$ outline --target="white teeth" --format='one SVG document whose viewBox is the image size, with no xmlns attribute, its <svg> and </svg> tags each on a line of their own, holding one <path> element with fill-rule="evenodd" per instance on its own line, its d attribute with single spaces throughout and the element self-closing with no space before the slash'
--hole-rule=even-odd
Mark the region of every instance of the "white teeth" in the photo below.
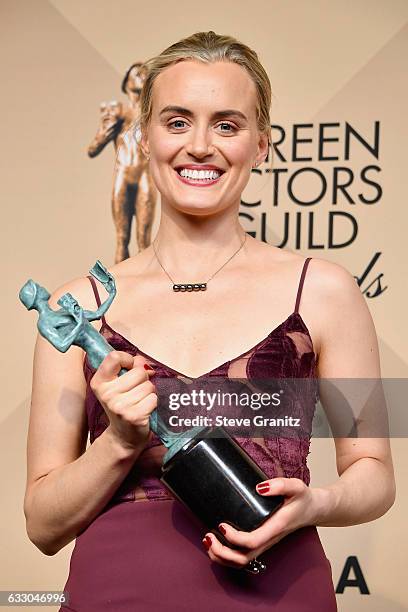
<svg viewBox="0 0 408 612">
<path fill-rule="evenodd" d="M 222 174 L 220 172 L 213 170 L 208 171 L 208 170 L 203 171 L 203 170 L 197 171 L 199 170 L 182 169 L 179 173 L 182 177 L 198 180 L 214 180 Z"/>
</svg>

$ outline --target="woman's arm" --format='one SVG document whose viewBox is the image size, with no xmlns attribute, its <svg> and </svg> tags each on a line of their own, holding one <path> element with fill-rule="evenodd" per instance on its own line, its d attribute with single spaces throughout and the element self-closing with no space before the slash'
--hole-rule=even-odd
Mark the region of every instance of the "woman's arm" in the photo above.
<svg viewBox="0 0 408 612">
<path fill-rule="evenodd" d="M 83 351 L 74 345 L 64 354 L 60 353 L 44 338 L 38 336 L 34 353 L 33 384 L 27 450 L 27 480 L 24 505 L 27 533 L 30 539 L 44 554 L 53 555 L 76 537 L 98 514 L 110 499 L 129 471 L 142 450 L 126 448 L 119 443 L 117 436 L 112 436 L 109 428 L 85 451 L 88 433 L 85 409 L 85 398 L 86 386 L 83 371 Z M 70 291 L 77 296 L 81 304 L 92 309 L 94 298 L 88 279 L 77 279 L 56 291 L 49 300 L 50 306 L 54 308 L 60 295 Z"/>
<path fill-rule="evenodd" d="M 376 457 L 363 456 L 353 462 L 341 473 L 338 481 L 327 487 L 315 488 L 315 503 L 316 507 L 314 524 L 318 526 L 343 526 L 354 525 L 374 520 L 385 514 L 395 501 L 395 485 L 392 462 Z M 371 452 L 373 446 L 370 442 L 367 446 L 367 452 Z M 381 448 L 377 454 L 381 455 Z"/>
<path fill-rule="evenodd" d="M 383 515 L 394 503 L 396 493 L 393 467 L 389 440 L 385 426 L 386 412 L 385 400 L 381 392 L 381 371 L 377 336 L 373 321 L 365 299 L 353 276 L 343 267 L 317 259 L 314 277 L 322 279 L 318 294 L 325 296 L 320 316 L 321 328 L 321 345 L 318 366 L 318 376 L 323 380 L 321 386 L 321 401 L 330 423 L 341 422 L 341 415 L 334 414 L 340 403 L 333 400 L 329 385 L 323 379 L 345 379 L 347 383 L 338 386 L 346 390 L 346 396 L 356 420 L 362 417 L 357 423 L 357 430 L 361 430 L 364 437 L 335 437 L 337 471 L 340 478 L 330 486 L 315 489 L 317 509 L 316 526 L 342 526 L 358 524 L 373 520 Z M 372 378 L 373 397 L 367 397 L 370 385 Z"/>
<path fill-rule="evenodd" d="M 370 431 L 372 437 L 335 437 L 336 458 L 339 479 L 328 487 L 311 488 L 298 478 L 276 478 L 265 481 L 270 488 L 261 495 L 285 495 L 284 505 L 257 529 L 251 532 L 239 531 L 224 523 L 220 526 L 231 545 L 241 547 L 240 552 L 222 544 L 214 534 L 206 533 L 209 558 L 221 564 L 242 567 L 294 530 L 306 525 L 329 526 L 353 525 L 373 520 L 383 515 L 395 501 L 395 482 L 389 441 L 384 424 L 384 405 L 375 393 L 375 401 L 366 400 L 367 387 L 377 388 L 381 375 L 377 337 L 370 312 L 363 296 L 352 275 L 339 265 L 318 259 L 310 261 L 305 287 L 314 297 L 315 308 L 319 309 L 320 344 L 317 376 L 324 381 L 320 388 L 320 399 L 330 421 L 340 428 L 343 417 L 335 412 L 339 405 L 344 406 L 346 402 L 332 401 L 331 387 L 323 379 L 344 379 L 348 390 L 349 406 L 357 419 L 364 418 L 356 425 L 365 432 Z M 373 437 L 379 430 L 385 437 Z"/>
<path fill-rule="evenodd" d="M 319 308 L 320 342 L 318 369 L 320 399 L 328 417 L 329 422 L 336 431 L 348 430 L 351 414 L 358 432 L 365 437 L 335 437 L 336 461 L 339 479 L 328 487 L 312 488 L 311 508 L 308 517 L 309 523 L 321 526 L 347 526 L 371 521 L 383 515 L 395 501 L 395 481 L 386 421 L 386 408 L 381 386 L 381 372 L 377 337 L 373 321 L 364 297 L 353 276 L 341 266 L 317 258 L 309 263 L 308 289 L 315 297 L 315 306 Z M 294 494 L 292 479 L 276 478 L 269 494 Z"/>
</svg>

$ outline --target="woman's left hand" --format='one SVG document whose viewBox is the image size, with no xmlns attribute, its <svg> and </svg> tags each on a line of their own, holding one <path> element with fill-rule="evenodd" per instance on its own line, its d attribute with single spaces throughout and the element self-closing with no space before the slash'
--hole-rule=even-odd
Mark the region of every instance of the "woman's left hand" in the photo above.
<svg viewBox="0 0 408 612">
<path fill-rule="evenodd" d="M 317 489 L 310 488 L 301 480 L 297 478 L 286 478 L 280 477 L 264 481 L 257 485 L 257 492 L 265 496 L 281 495 L 285 497 L 283 505 L 258 528 L 250 532 L 241 531 L 237 530 L 227 523 L 221 523 L 218 527 L 232 546 L 242 547 L 242 550 L 235 550 L 221 543 L 213 533 L 207 533 L 203 540 L 203 545 L 207 548 L 210 559 L 221 564 L 238 568 L 244 567 L 250 561 L 275 544 L 291 532 L 303 526 L 313 524 L 317 517 L 318 497 Z"/>
</svg>

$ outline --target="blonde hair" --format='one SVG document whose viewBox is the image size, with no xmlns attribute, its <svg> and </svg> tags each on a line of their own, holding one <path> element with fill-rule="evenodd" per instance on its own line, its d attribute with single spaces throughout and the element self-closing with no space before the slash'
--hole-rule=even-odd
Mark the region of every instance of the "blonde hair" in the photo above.
<svg viewBox="0 0 408 612">
<path fill-rule="evenodd" d="M 205 63 L 212 63 L 218 61 L 228 61 L 236 63 L 245 69 L 255 85 L 257 97 L 257 123 L 259 131 L 267 135 L 269 144 L 271 144 L 271 129 L 269 112 L 271 104 L 271 86 L 269 78 L 258 58 L 257 53 L 249 47 L 230 36 L 224 35 L 219 35 L 212 31 L 198 32 L 173 44 L 158 55 L 149 59 L 144 63 L 147 73 L 140 97 L 141 112 L 139 121 L 141 131 L 145 132 L 150 121 L 152 112 L 152 102 L 153 84 L 160 73 L 166 68 L 181 61 L 191 59 L 201 61 Z"/>
</svg>

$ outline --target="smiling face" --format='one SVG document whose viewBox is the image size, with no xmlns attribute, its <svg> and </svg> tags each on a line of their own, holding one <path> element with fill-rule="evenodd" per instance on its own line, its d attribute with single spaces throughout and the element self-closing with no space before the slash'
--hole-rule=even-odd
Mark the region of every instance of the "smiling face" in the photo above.
<svg viewBox="0 0 408 612">
<path fill-rule="evenodd" d="M 254 83 L 243 67 L 231 62 L 219 62 L 207 64 L 188 59 L 168 67 L 156 79 L 153 86 L 152 113 L 146 134 L 142 139 L 142 148 L 150 154 L 150 171 L 162 197 L 162 206 L 168 205 L 192 214 L 207 214 L 234 205 L 239 207 L 242 192 L 247 184 L 255 160 L 262 161 L 267 154 L 268 137 L 258 131 L 256 116 L 256 91 Z M 205 174 L 191 174 L 194 168 L 203 170 Z"/>
</svg>

